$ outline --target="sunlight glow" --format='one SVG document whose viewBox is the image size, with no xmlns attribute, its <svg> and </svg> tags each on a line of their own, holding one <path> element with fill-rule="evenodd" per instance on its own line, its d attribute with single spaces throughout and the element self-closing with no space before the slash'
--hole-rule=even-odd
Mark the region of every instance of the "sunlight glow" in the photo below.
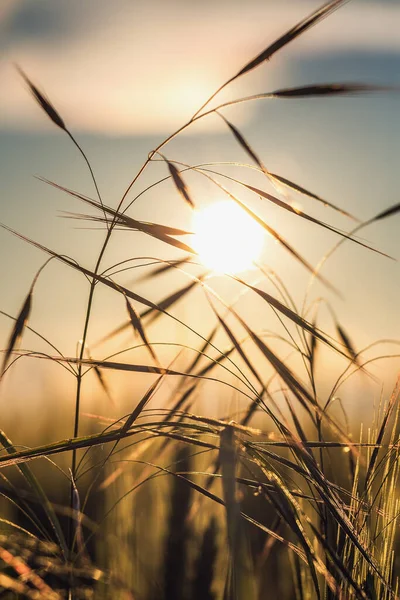
<svg viewBox="0 0 400 600">
<path fill-rule="evenodd" d="M 220 201 L 194 213 L 193 224 L 194 236 L 192 242 L 194 249 L 198 252 L 200 259 L 206 267 L 210 268 L 217 272 L 234 274 L 253 268 L 253 263 L 259 259 L 264 241 L 264 233 L 262 228 L 240 207 L 232 201 Z"/>
</svg>

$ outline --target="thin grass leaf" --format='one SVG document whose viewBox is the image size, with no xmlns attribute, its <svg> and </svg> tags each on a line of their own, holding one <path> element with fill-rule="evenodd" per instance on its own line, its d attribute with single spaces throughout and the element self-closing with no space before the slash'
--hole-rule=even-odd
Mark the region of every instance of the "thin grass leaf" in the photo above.
<svg viewBox="0 0 400 600">
<path fill-rule="evenodd" d="M 44 178 L 40 177 L 38 179 L 70 195 L 111 216 L 114 223 L 136 231 L 140 231 L 191 254 L 197 254 L 195 250 L 186 244 L 170 236 L 174 235 L 188 235 L 192 232 L 158 224 L 140 221 L 128 216 L 124 213 L 115 210 L 107 206 L 102 203 L 88 197 Z M 105 217 L 88 217 L 93 220 L 104 222 L 109 224 L 111 222 Z M 79 217 L 83 215 L 76 215 Z"/>
<path fill-rule="evenodd" d="M 139 334 L 139 335 L 155 362 L 158 362 L 154 351 L 148 340 L 143 326 L 141 320 L 140 316 L 134 307 L 125 296 L 126 306 L 132 326 L 135 332 Z"/>
<path fill-rule="evenodd" d="M 315 362 L 317 350 L 317 338 L 314 334 L 310 334 L 310 356 L 309 354 L 310 366 L 311 371 L 313 374 L 315 367 Z M 313 329 L 316 329 L 316 318 L 313 319 L 312 325 Z"/>
<path fill-rule="evenodd" d="M 37 102 L 48 116 L 52 120 L 54 124 L 61 128 L 62 130 L 67 131 L 64 121 L 54 107 L 50 102 L 44 95 L 30 80 L 20 67 L 16 65 L 18 71 L 27 84 L 32 94 Z"/>
<path fill-rule="evenodd" d="M 113 406 L 115 406 L 115 403 L 113 398 L 109 387 L 99 367 L 95 366 L 94 368 L 94 372 L 103 390 Z M 86 346 L 85 350 L 89 359 L 92 360 L 92 357 L 89 350 L 87 346 Z"/>
<path fill-rule="evenodd" d="M 338 235 L 377 253 L 388 257 L 388 255 L 366 244 L 346 233 L 298 209 L 268 193 L 260 189 L 242 182 L 243 186 L 260 196 L 270 201 L 276 205 L 298 216 L 316 224 Z"/>
<path fill-rule="evenodd" d="M 11 228 L 1 223 L 0 222 L 0 227 L 8 231 L 22 240 L 45 252 L 46 253 L 59 260 L 63 263 L 96 280 L 116 291 L 123 294 L 136 301 L 149 307 L 149 308 L 157 310 L 157 305 L 152 302 L 122 286 L 118 285 L 111 280 L 101 276 L 80 265 L 70 258 L 55 252 L 43 245 L 17 232 Z"/>
<path fill-rule="evenodd" d="M 179 290 L 171 294 L 158 303 L 157 306 L 161 312 L 155 312 L 154 310 L 150 309 L 145 310 L 141 315 L 141 318 L 149 317 L 148 324 L 153 323 L 159 317 L 161 313 L 170 309 L 174 305 L 181 300 L 193 289 L 206 277 L 207 273 L 204 273 L 194 280 Z"/>
<path fill-rule="evenodd" d="M 164 372 L 149 388 L 143 397 L 139 402 L 125 422 L 120 431 L 120 436 L 122 439 L 140 415 L 148 403 L 151 399 L 155 391 L 163 379 Z"/>
<path fill-rule="evenodd" d="M 164 157 L 167 163 L 169 171 L 171 175 L 175 185 L 181 195 L 191 208 L 195 208 L 194 203 L 190 196 L 187 186 L 183 180 L 180 172 L 174 164 L 170 162 Z"/>
<path fill-rule="evenodd" d="M 336 351 L 343 354 L 327 337 L 302 317 L 280 302 L 280 301 L 261 289 L 251 285 L 242 280 L 238 276 L 233 278 L 255 292 L 269 304 L 303 329 L 329 346 Z"/>
<path fill-rule="evenodd" d="M 336 329 L 339 336 L 342 342 L 346 348 L 348 353 L 351 358 L 355 363 L 359 364 L 358 357 L 358 353 L 357 353 L 353 344 L 348 334 L 339 323 L 336 323 Z"/>
<path fill-rule="evenodd" d="M 269 172 L 270 177 L 274 179 L 291 189 L 304 195 L 316 200 L 321 203 L 326 207 L 328 207 L 353 220 L 359 223 L 359 219 L 354 216 L 350 213 L 339 207 L 329 202 L 325 199 L 318 195 L 310 191 L 296 183 L 290 180 L 275 173 Z"/>
<path fill-rule="evenodd" d="M 366 491 L 367 490 L 371 480 L 372 475 L 373 475 L 380 448 L 387 428 L 388 422 L 390 417 L 393 412 L 397 399 L 399 392 L 399 380 L 391 396 L 385 411 L 378 434 L 376 440 L 376 445 L 372 452 L 370 460 L 368 466 L 366 474 L 364 487 Z"/>
<path fill-rule="evenodd" d="M 260 159 L 250 146 L 238 129 L 220 113 L 218 111 L 217 113 L 224 121 L 228 126 L 236 139 L 241 146 L 254 162 L 258 165 L 261 170 L 265 171 L 265 168 Z"/>
<path fill-rule="evenodd" d="M 271 96 L 278 98 L 299 98 L 314 97 L 338 95 L 355 94 L 376 91 L 393 91 L 397 88 L 386 86 L 378 86 L 371 84 L 349 83 L 335 83 L 333 84 L 322 84 L 310 85 L 293 88 L 282 89 L 271 92 Z"/>
<path fill-rule="evenodd" d="M 75 523 L 74 543 L 76 543 L 79 554 L 84 563 L 89 563 L 89 558 L 87 553 L 83 535 L 82 520 L 81 505 L 79 492 L 77 487 L 71 470 L 70 472 L 70 476 L 72 496 L 72 506 L 73 516 Z"/>
<path fill-rule="evenodd" d="M 212 342 L 218 330 L 218 325 L 216 325 L 212 330 L 209 335 L 207 339 L 204 341 L 199 351 L 193 360 L 189 365 L 187 369 L 187 373 L 192 373 L 206 351 Z"/>
<path fill-rule="evenodd" d="M 32 296 L 33 292 L 33 287 L 32 285 L 25 300 L 18 316 L 15 321 L 14 326 L 9 339 L 3 360 L 1 371 L 0 379 L 2 378 L 9 362 L 11 354 L 18 344 L 22 336 L 25 327 L 28 321 L 31 309 Z"/>
<path fill-rule="evenodd" d="M 367 223 L 369 224 L 378 220 L 380 220 L 390 216 L 392 216 L 400 212 L 400 203 L 398 203 L 380 213 L 373 218 Z"/>
<path fill-rule="evenodd" d="M 149 308 L 141 313 L 139 318 L 143 319 L 149 317 L 148 325 L 154 322 L 160 315 L 156 307 L 160 307 L 161 312 L 166 311 L 174 305 L 199 283 L 196 279 L 187 285 L 163 299 L 158 305 L 149 306 Z M 99 344 L 103 343 L 121 333 L 131 326 L 131 322 L 127 321 L 119 326 L 102 338 L 98 343 Z"/>
<path fill-rule="evenodd" d="M 218 322 L 223 328 L 225 332 L 228 336 L 234 347 L 242 359 L 256 379 L 262 388 L 261 393 L 257 395 L 261 399 L 266 390 L 260 375 L 254 367 L 252 363 L 248 358 L 246 354 L 242 349 L 241 345 L 232 331 L 229 327 L 226 322 L 217 312 L 214 306 L 209 299 L 209 303 L 213 310 L 218 320 Z M 259 402 L 255 401 L 254 404 L 255 405 L 259 404 Z M 220 356 L 226 357 L 226 353 Z"/>
<path fill-rule="evenodd" d="M 326 207 L 328 207 L 357 222 L 361 221 L 350 213 L 339 207 L 329 202 L 320 196 L 319 196 L 299 185 L 275 173 L 268 171 L 268 176 L 271 181 L 275 180 L 278 184 L 282 184 L 294 191 L 298 192 L 320 202 Z M 219 175 L 245 187 L 248 185 L 243 181 L 220 172 L 212 171 L 213 174 Z M 209 171 L 211 169 L 203 169 L 199 168 L 200 171 L 206 170 Z M 276 184 L 275 187 L 279 187 Z"/>
<path fill-rule="evenodd" d="M 188 256 L 181 259 L 167 262 L 151 270 L 151 272 L 140 277 L 137 281 L 145 281 L 152 278 L 163 274 L 173 269 L 181 266 L 188 263 L 191 259 L 191 256 Z"/>
<path fill-rule="evenodd" d="M 265 61 L 269 60 L 276 52 L 285 46 L 334 11 L 348 0 L 334 0 L 323 6 L 295 26 L 269 46 L 241 69 L 230 81 L 231 82 L 239 77 L 255 68 Z"/>
</svg>

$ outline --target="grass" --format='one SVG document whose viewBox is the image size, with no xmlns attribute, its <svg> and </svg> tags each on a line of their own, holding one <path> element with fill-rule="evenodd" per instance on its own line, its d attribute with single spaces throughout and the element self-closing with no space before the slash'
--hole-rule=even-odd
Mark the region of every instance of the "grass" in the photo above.
<svg viewBox="0 0 400 600">
<path fill-rule="evenodd" d="M 365 253 L 382 253 L 354 235 L 366 225 L 399 213 L 399 204 L 354 227 L 355 217 L 294 181 L 270 171 L 244 134 L 223 114 L 225 108 L 239 103 L 359 94 L 389 89 L 369 85 L 333 83 L 278 90 L 209 107 L 220 90 L 262 64 L 345 2 L 334 0 L 305 19 L 251 60 L 204 103 L 191 119 L 152 150 L 114 208 L 103 201 L 90 161 L 54 106 L 24 72 L 20 71 L 35 100 L 56 126 L 70 138 L 85 161 L 93 181 L 95 199 L 44 179 L 45 183 L 82 201 L 92 213 L 68 215 L 106 228 L 104 242 L 92 269 L 2 225 L 7 230 L 50 256 L 38 273 L 14 321 L 2 363 L 2 379 L 19 359 L 53 361 L 76 379 L 74 426 L 67 438 L 20 449 L 1 431 L 0 440 L 4 450 L 0 457 L 3 532 L 0 536 L 0 595 L 5 598 L 231 599 L 294 598 L 386 599 L 398 597 L 398 566 L 395 560 L 398 512 L 398 384 L 390 398 L 381 398 L 373 423 L 354 435 L 340 411 L 331 410 L 343 381 L 360 371 L 372 379 L 367 362 L 331 309 L 335 334 L 324 333 L 317 325 L 320 303 L 313 303 L 314 313 L 298 308 L 284 281 L 284 274 L 272 273 L 266 265 L 258 265 L 260 281 L 251 284 L 239 276 L 225 275 L 239 286 L 241 295 L 260 299 L 276 315 L 284 335 L 254 327 L 233 303 L 224 301 L 210 284 L 209 273 L 197 265 L 196 276 L 189 268 L 199 262 L 195 252 L 183 239 L 189 233 L 180 228 L 139 220 L 131 215 L 134 202 L 142 194 L 168 180 L 186 206 L 196 207 L 196 195 L 185 181 L 189 171 L 205 179 L 243 209 L 312 277 L 333 291 L 335 287 L 311 263 L 233 189 L 243 189 L 298 217 L 298 227 L 306 220 L 339 236 L 335 249 L 345 241 L 362 246 Z M 29 325 L 36 281 L 50 260 L 66 265 L 86 278 L 89 285 L 84 326 L 77 356 L 66 356 Z M 168 143 L 196 122 L 216 113 L 225 123 L 238 149 L 252 164 L 240 164 L 244 178 L 227 176 L 218 164 L 189 165 L 166 156 Z M 92 374 L 112 402 L 114 394 L 108 378 L 111 372 L 127 373 L 133 383 L 142 373 L 149 379 L 148 388 L 130 413 L 115 420 L 96 414 L 92 432 L 81 433 L 82 381 Z M 104 271 L 103 261 L 112 236 L 120 229 L 146 234 L 181 253 L 181 259 L 130 257 Z M 95 295 L 100 286 L 112 290 L 124 303 L 127 317 L 112 332 L 104 331 L 97 346 L 87 347 Z M 155 283 L 179 270 L 189 280 L 156 302 L 140 294 L 120 276 L 139 260 L 150 265 L 145 278 Z M 188 303 L 195 288 L 199 289 L 216 322 L 207 338 L 185 321 L 178 309 Z M 353 221 L 353 230 L 347 233 L 292 206 L 290 195 L 302 194 Z M 102 345 L 130 328 L 137 336 L 137 345 L 146 351 L 146 363 L 130 362 L 130 347 L 102 357 Z M 320 392 L 321 355 L 328 352 L 346 361 L 346 367 L 329 393 Z M 169 319 L 183 330 L 190 331 L 198 346 L 184 346 L 175 339 L 159 344 L 150 341 Z M 128 201 L 137 181 L 156 161 L 165 164 L 167 175 Z M 57 500 L 42 479 L 61 466 L 53 461 L 66 454 L 71 468 L 62 472 L 62 500 Z M 213 397 L 238 398 L 239 410 L 201 411 L 201 401 L 212 389 Z M 28 328 L 48 344 L 50 353 L 20 349 L 21 339 Z M 269 191 L 253 186 L 246 177 L 256 171 Z M 164 344 L 177 354 L 169 365 L 162 360 Z M 297 358 L 294 367 L 286 352 Z"/>
</svg>

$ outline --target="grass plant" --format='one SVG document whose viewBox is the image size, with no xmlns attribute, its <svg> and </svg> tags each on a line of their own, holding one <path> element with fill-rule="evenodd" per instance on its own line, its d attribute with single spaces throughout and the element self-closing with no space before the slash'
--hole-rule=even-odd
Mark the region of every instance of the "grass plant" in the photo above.
<svg viewBox="0 0 400 600">
<path fill-rule="evenodd" d="M 94 198 L 47 180 L 42 182 L 82 202 L 90 212 L 67 216 L 105 228 L 104 240 L 94 265 L 88 267 L 5 226 L 1 226 L 50 257 L 36 275 L 20 310 L 16 311 L 2 363 L 2 380 L 18 359 L 52 361 L 76 379 L 73 429 L 62 439 L 21 450 L 1 430 L 0 491 L 2 502 L 0 545 L 0 597 L 54 600 L 64 598 L 247 600 L 268 598 L 385 600 L 398 597 L 397 527 L 400 504 L 398 493 L 398 418 L 399 382 L 389 399 L 382 398 L 373 423 L 355 435 L 339 412 L 331 409 L 342 382 L 360 371 L 370 378 L 369 364 L 333 311 L 334 332 L 329 334 L 317 327 L 319 303 L 297 307 L 283 273 L 272 273 L 267 264 L 258 264 L 258 282 L 227 273 L 224 277 L 238 286 L 239 294 L 265 303 L 283 330 L 266 333 L 261 317 L 257 329 L 242 315 L 235 297 L 228 303 L 213 288 L 209 270 L 201 266 L 185 229 L 136 219 L 134 201 L 164 182 L 174 186 L 185 207 L 196 207 L 196 194 L 188 184 L 189 175 L 204 178 L 244 211 L 314 279 L 332 291 L 341 293 L 321 273 L 323 260 L 317 268 L 240 194 L 240 189 L 297 217 L 299 229 L 305 221 L 334 233 L 338 241 L 332 252 L 343 242 L 380 254 L 382 262 L 391 258 L 355 235 L 367 225 L 400 212 L 398 203 L 362 224 L 346 210 L 280 174 L 271 172 L 243 132 L 225 114 L 227 108 L 256 101 L 293 102 L 303 98 L 385 93 L 389 88 L 356 83 L 313 84 L 267 92 L 218 104 L 217 93 L 254 69 L 267 67 L 273 56 L 343 5 L 346 0 L 333 0 L 303 20 L 251 60 L 215 92 L 189 120 L 152 150 L 114 207 L 104 202 L 91 162 L 57 110 L 21 68 L 22 78 L 49 119 L 72 140 L 85 162 L 93 183 Z M 84 325 L 77 356 L 66 356 L 29 324 L 35 309 L 35 284 L 49 261 L 58 261 L 86 278 L 88 285 Z M 168 143 L 200 120 L 219 115 L 232 135 L 232 143 L 250 164 L 240 163 L 233 178 L 217 163 L 190 165 L 168 155 Z M 126 373 L 135 387 L 136 378 L 147 376 L 147 391 L 135 400 L 133 410 L 114 419 L 96 414 L 93 432 L 81 432 L 83 381 L 94 376 L 107 396 L 113 400 L 110 372 Z M 178 258 L 130 256 L 105 270 L 104 261 L 110 241 L 120 230 L 143 233 L 179 253 Z M 120 297 L 127 316 L 111 332 L 100 328 L 99 343 L 87 345 L 97 289 L 107 288 Z M 215 318 L 209 335 L 187 323 L 179 308 L 190 302 L 195 289 Z M 349 220 L 351 231 L 343 231 L 295 207 L 290 199 L 300 194 Z M 346 367 L 329 394 L 318 388 L 321 349 L 346 361 Z M 154 301 L 134 290 L 140 279 L 156 283 L 178 272 L 186 278 L 183 285 Z M 64 453 L 70 457 L 70 470 L 63 472 L 64 502 L 56 502 L 41 481 L 42 471 L 62 468 L 56 462 Z M 145 349 L 146 362 L 132 361 L 131 348 L 122 348 L 114 355 L 104 356 L 104 345 L 130 329 L 136 334 L 136 348 Z M 159 343 L 152 342 L 168 320 L 189 333 L 198 345 L 183 345 L 175 339 Z M 138 192 L 141 175 L 157 162 L 164 164 L 166 176 Z M 48 344 L 48 353 L 20 347 L 27 328 Z M 224 399 L 214 414 L 200 410 L 203 397 Z M 163 358 L 164 344 L 176 355 L 168 365 Z M 238 399 L 239 410 L 228 408 L 231 398 Z M 127 285 L 125 275 L 135 272 L 135 281 Z M 261 187 L 253 186 L 252 174 L 256 173 Z M 296 357 L 295 367 L 287 353 Z"/>
</svg>

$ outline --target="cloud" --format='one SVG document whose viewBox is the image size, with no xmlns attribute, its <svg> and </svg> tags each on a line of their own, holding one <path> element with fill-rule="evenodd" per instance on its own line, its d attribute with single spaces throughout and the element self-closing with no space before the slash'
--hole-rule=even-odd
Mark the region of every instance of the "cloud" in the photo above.
<svg viewBox="0 0 400 600">
<path fill-rule="evenodd" d="M 33 3 L 27 0 L 17 5 L 5 24 L 0 65 L 0 127 L 10 129 L 35 129 L 49 126 L 29 97 L 13 66 L 14 62 L 20 64 L 28 74 L 48 95 L 66 120 L 74 129 L 116 135 L 144 134 L 171 131 L 188 118 L 208 95 L 263 47 L 317 6 L 317 2 L 262 2 L 255 0 L 245 2 L 186 2 L 182 0 L 135 2 L 124 0 L 71 0 L 67 3 L 56 3 L 52 0 L 43 0 Z M 221 98 L 227 98 L 290 84 L 284 77 L 295 60 L 333 52 L 356 51 L 400 53 L 400 42 L 397 25 L 400 21 L 400 6 L 383 3 L 368 3 L 345 6 L 276 56 L 268 65 L 243 78 Z M 248 110 L 234 113 L 239 120 L 250 114 Z M 209 119 L 209 127 L 217 126 L 217 119 Z"/>
</svg>

